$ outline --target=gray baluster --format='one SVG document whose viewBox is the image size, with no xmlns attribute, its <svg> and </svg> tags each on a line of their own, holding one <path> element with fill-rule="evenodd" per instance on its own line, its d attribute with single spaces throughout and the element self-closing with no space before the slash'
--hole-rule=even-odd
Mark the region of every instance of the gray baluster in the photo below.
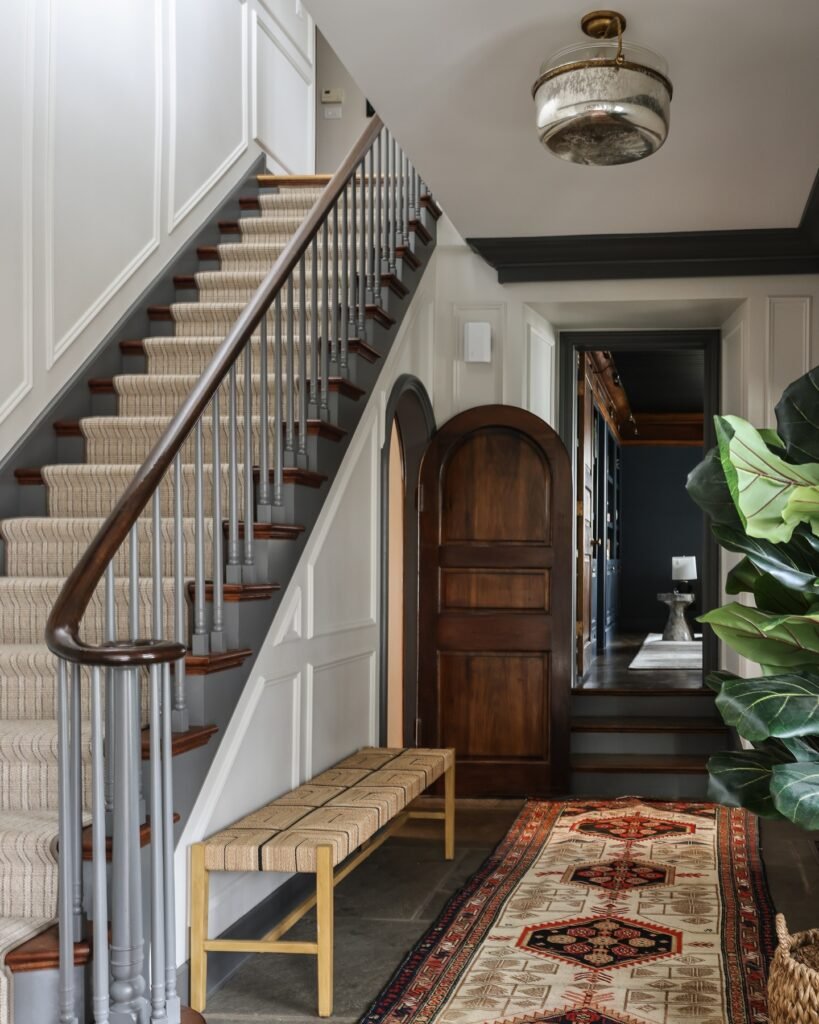
<svg viewBox="0 0 819 1024">
<path fill-rule="evenodd" d="M 192 649 L 194 655 L 201 656 L 209 654 L 210 650 L 205 609 L 205 536 L 204 513 L 204 482 L 202 422 L 201 416 L 197 421 L 194 431 L 194 461 L 195 545 L 194 602 Z"/>
<path fill-rule="evenodd" d="M 405 247 L 409 245 L 409 196 L 408 173 L 408 163 L 406 155 L 402 148 L 401 153 L 400 175 L 401 187 L 401 218 L 403 243 Z"/>
<path fill-rule="evenodd" d="M 111 915 L 111 1005 L 110 1018 L 113 1024 L 133 1024 L 145 1021 L 150 1013 L 145 994 L 141 856 L 139 828 L 140 824 L 139 776 L 141 772 L 140 718 L 135 712 L 139 695 L 139 673 L 134 669 L 115 670 L 114 691 L 115 762 L 114 779 L 115 789 L 113 823 L 113 847 L 111 873 L 112 898 Z"/>
<path fill-rule="evenodd" d="M 257 517 L 260 522 L 271 522 L 271 495 L 269 475 L 269 412 L 267 326 L 268 310 L 260 322 L 260 365 L 259 369 L 260 389 L 259 405 L 260 417 L 259 480 L 258 494 Z M 301 344 L 306 344 L 303 338 Z"/>
<path fill-rule="evenodd" d="M 245 422 L 244 445 L 244 549 L 242 578 L 244 582 L 253 582 L 255 578 L 254 537 L 254 491 L 253 468 L 253 389 L 252 350 L 251 343 L 249 340 L 245 346 L 244 359 L 244 418 Z M 264 430 L 265 424 L 259 424 Z"/>
<path fill-rule="evenodd" d="M 58 814 L 60 839 L 58 852 L 59 868 L 59 951 L 60 967 L 59 990 L 59 1014 L 60 1024 L 76 1024 L 75 992 L 74 981 L 73 889 L 75 845 L 74 834 L 80 823 L 74 821 L 71 768 L 72 763 L 69 668 L 61 658 L 58 662 L 57 695 L 58 748 Z"/>
<path fill-rule="evenodd" d="M 151 875 L 151 995 L 151 1024 L 159 1024 L 166 1021 L 165 998 L 166 961 L 165 952 L 165 912 L 164 833 L 163 795 L 162 782 L 161 687 L 162 665 L 151 665 L 150 670 L 150 734 L 151 824 L 152 831 L 150 849 Z"/>
<path fill-rule="evenodd" d="M 283 429 L 282 412 L 283 408 L 282 381 L 282 342 L 281 319 L 281 295 L 279 290 L 276 295 L 274 303 L 274 367 L 275 379 L 274 402 L 274 439 L 275 451 L 274 482 L 274 506 L 280 517 L 283 511 L 283 443 L 282 439 Z"/>
<path fill-rule="evenodd" d="M 354 330 L 359 320 L 357 309 L 358 291 L 356 275 L 358 263 L 357 258 L 357 225 L 358 221 L 357 214 L 357 193 L 355 175 L 355 170 L 351 176 L 350 187 L 350 226 L 349 230 L 350 246 L 350 318 Z M 358 336 L 364 338 L 363 333 Z"/>
<path fill-rule="evenodd" d="M 318 275 L 318 235 L 313 237 L 311 248 L 311 302 L 312 306 L 311 331 L 309 406 L 309 415 L 315 419 L 319 416 L 319 373 L 318 369 L 319 333 L 319 298 Z"/>
<path fill-rule="evenodd" d="M 177 990 L 175 915 L 174 856 L 172 761 L 172 729 L 170 716 L 163 711 L 162 720 L 162 803 L 164 852 L 163 861 L 164 889 L 165 964 L 166 1010 L 169 1024 L 180 1024 L 181 1006 Z M 163 710 L 171 706 L 170 666 L 164 665 L 163 670 Z"/>
<path fill-rule="evenodd" d="M 188 616 L 185 589 L 185 545 L 183 525 L 184 506 L 183 501 L 183 484 L 181 451 L 174 457 L 174 510 L 173 533 L 175 615 L 175 629 L 177 641 L 187 647 L 188 641 Z M 188 730 L 190 724 L 186 698 L 186 659 L 182 657 L 174 665 L 174 679 L 172 725 L 173 731 L 184 732 Z"/>
<path fill-rule="evenodd" d="M 106 815 L 103 709 L 103 680 L 102 671 L 97 665 L 91 669 L 91 780 L 92 802 L 92 886 L 93 912 L 92 1011 L 95 1024 L 107 1024 L 109 1017 L 109 968 L 107 871 L 105 819 Z"/>
<path fill-rule="evenodd" d="M 384 183 L 383 174 L 383 153 L 384 135 L 383 130 L 374 142 L 377 149 L 377 160 L 375 181 L 373 187 L 375 194 L 375 209 L 374 272 L 375 278 L 374 285 L 376 306 L 381 304 L 381 288 L 383 239 L 382 230 L 382 208 Z"/>
<path fill-rule="evenodd" d="M 114 731 L 113 724 L 113 670 L 107 667 L 105 671 L 106 691 L 106 701 L 105 714 L 106 718 L 105 739 L 105 781 L 107 822 L 109 829 L 111 824 L 110 814 L 113 808 L 113 758 L 112 751 Z M 105 608 L 104 639 L 107 644 L 116 640 L 115 616 L 114 563 L 113 558 L 105 568 Z"/>
<path fill-rule="evenodd" d="M 409 217 L 416 220 L 420 215 L 418 211 L 416 194 L 415 189 L 415 174 L 413 164 L 407 159 L 407 175 L 408 203 Z"/>
<path fill-rule="evenodd" d="M 396 142 L 390 135 L 388 153 L 389 168 L 388 175 L 388 196 L 387 213 L 389 224 L 389 271 L 394 274 L 397 270 L 396 255 L 396 248 L 398 244 L 397 229 L 396 204 Z"/>
<path fill-rule="evenodd" d="M 349 252 L 350 236 L 348 224 L 349 219 L 348 188 L 346 184 L 341 196 L 342 204 L 342 247 L 341 286 L 340 290 L 341 298 L 341 329 L 342 333 L 339 357 L 340 368 L 343 372 L 347 365 L 347 355 L 350 335 L 351 321 L 349 298 Z M 334 224 L 337 224 L 338 208 L 338 201 L 333 208 Z M 333 272 L 338 273 L 338 260 L 336 257 L 336 266 Z"/>
<path fill-rule="evenodd" d="M 307 330 L 306 322 L 307 314 L 306 275 L 305 257 L 302 256 L 299 263 L 299 363 L 298 386 L 299 418 L 299 445 L 297 463 L 302 468 L 308 468 L 307 440 L 307 342 L 306 338 Z M 315 308 L 312 312 L 314 319 L 316 313 Z"/>
<path fill-rule="evenodd" d="M 374 255 L 374 241 L 375 211 L 374 206 L 375 178 L 374 174 L 375 142 L 369 148 L 366 158 L 367 166 L 368 193 L 367 237 L 366 249 L 367 257 L 367 285 L 369 300 L 376 304 L 376 289 Z M 377 302 L 380 304 L 380 294 Z"/>
<path fill-rule="evenodd" d="M 235 584 L 240 583 L 242 575 L 239 539 L 238 510 L 239 503 L 238 464 L 238 422 L 236 367 L 235 362 L 230 368 L 228 379 L 229 406 L 228 427 L 228 454 L 229 464 L 228 497 L 229 518 L 228 529 L 228 545 L 226 579 L 228 583 Z M 245 424 L 245 430 L 251 429 L 251 424 Z M 214 430 L 220 429 L 219 424 L 214 424 Z"/>
<path fill-rule="evenodd" d="M 211 401 L 212 441 L 212 516 L 212 556 L 211 565 L 212 587 L 211 620 L 209 650 L 215 652 L 225 651 L 224 622 L 224 564 L 223 541 L 222 491 L 221 416 L 221 400 L 218 388 Z"/>
<path fill-rule="evenodd" d="M 83 875 L 80 824 L 82 820 L 83 804 L 82 769 L 82 725 L 81 702 L 81 672 L 79 664 L 72 664 L 70 669 L 71 673 L 71 729 L 72 749 L 71 778 L 73 817 L 78 824 L 73 836 L 75 848 L 72 860 L 74 873 L 72 883 L 73 921 L 73 935 L 75 943 L 81 940 L 83 933 Z"/>
<path fill-rule="evenodd" d="M 295 452 L 296 448 L 295 437 L 294 368 L 294 297 L 293 278 L 292 273 L 287 278 L 286 323 L 286 403 L 285 407 L 286 417 L 285 448 L 284 458 L 286 466 L 293 466 L 295 462 Z"/>
<path fill-rule="evenodd" d="M 363 159 L 359 166 L 360 181 L 359 188 L 359 218 L 358 227 L 359 243 L 358 266 L 354 268 L 358 276 L 358 319 L 357 323 L 358 335 L 362 339 L 366 337 L 366 285 L 367 281 L 366 230 L 365 165 Z M 354 233 L 356 229 L 354 224 Z"/>
<path fill-rule="evenodd" d="M 320 389 L 319 418 L 324 419 L 329 419 L 328 343 L 329 321 L 329 279 L 328 256 L 328 237 L 329 227 L 326 218 L 321 228 L 322 236 L 323 270 L 322 275 L 322 335 L 320 341 L 319 364 Z"/>
<path fill-rule="evenodd" d="M 332 332 L 330 354 L 330 360 L 331 364 L 337 364 L 339 359 L 339 347 L 340 333 L 346 329 L 344 321 L 344 310 L 339 307 L 339 235 L 338 202 L 333 205 L 332 215 L 333 235 L 332 254 L 332 276 Z M 324 272 L 329 273 L 329 268 Z M 346 207 L 344 215 L 346 216 Z"/>
<path fill-rule="evenodd" d="M 140 634 L 140 627 L 139 548 L 138 527 L 136 523 L 129 532 L 129 625 L 131 639 L 138 639 Z"/>
</svg>

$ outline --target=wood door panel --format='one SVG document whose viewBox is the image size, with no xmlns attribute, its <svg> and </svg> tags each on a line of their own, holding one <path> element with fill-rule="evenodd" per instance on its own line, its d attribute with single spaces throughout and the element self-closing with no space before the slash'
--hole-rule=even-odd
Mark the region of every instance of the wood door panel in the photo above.
<svg viewBox="0 0 819 1024">
<path fill-rule="evenodd" d="M 550 647 L 551 637 L 551 624 L 548 616 L 542 614 L 499 612 L 492 613 L 446 613 L 439 615 L 436 636 L 438 650 L 513 651 L 541 651 Z"/>
<path fill-rule="evenodd" d="M 548 467 L 536 449 L 510 432 L 493 432 L 470 436 L 453 452 L 447 467 L 447 486 L 441 512 L 440 540 L 443 544 L 461 541 L 503 543 L 548 541 L 549 523 L 542 510 L 549 508 L 549 480 Z M 488 500 L 481 484 L 490 475 L 503 500 Z"/>
<path fill-rule="evenodd" d="M 549 572 L 522 572 L 466 570 L 456 570 L 444 569 L 441 574 L 441 610 L 464 609 L 487 610 L 531 610 L 549 611 L 550 577 Z"/>
<path fill-rule="evenodd" d="M 548 657 L 508 653 L 503 655 L 467 654 L 442 654 L 439 659 L 440 712 L 442 745 L 455 748 L 460 758 L 525 759 L 548 760 L 548 731 L 543 726 L 548 720 Z"/>
<path fill-rule="evenodd" d="M 421 744 L 456 747 L 458 792 L 464 795 L 545 795 L 568 790 L 568 707 L 571 671 L 572 633 L 571 471 L 567 452 L 553 430 L 532 414 L 506 405 L 469 409 L 444 425 L 429 445 L 421 471 L 419 610 L 419 708 Z"/>
</svg>

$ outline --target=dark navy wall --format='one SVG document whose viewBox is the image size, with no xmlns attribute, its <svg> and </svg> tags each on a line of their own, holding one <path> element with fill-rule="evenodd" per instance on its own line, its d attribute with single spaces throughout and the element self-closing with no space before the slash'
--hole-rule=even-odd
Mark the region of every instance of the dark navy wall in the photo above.
<svg viewBox="0 0 819 1024">
<path fill-rule="evenodd" d="M 703 457 L 702 448 L 693 447 L 653 446 L 625 446 L 621 446 L 621 514 L 622 520 L 621 579 L 618 631 L 640 633 L 661 632 L 667 617 L 667 608 L 656 600 L 656 593 L 672 590 L 671 559 L 673 555 L 696 555 L 700 576 L 702 568 L 703 515 L 684 490 L 688 474 Z M 697 598 L 694 615 L 699 607 L 699 582 L 694 588 Z M 693 614 L 689 613 L 689 622 L 694 625 Z"/>
</svg>

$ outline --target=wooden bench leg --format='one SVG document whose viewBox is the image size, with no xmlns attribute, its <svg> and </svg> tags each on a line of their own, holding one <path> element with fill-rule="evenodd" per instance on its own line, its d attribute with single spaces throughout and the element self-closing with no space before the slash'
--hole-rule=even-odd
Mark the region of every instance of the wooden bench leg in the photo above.
<svg viewBox="0 0 819 1024">
<path fill-rule="evenodd" d="M 191 924 L 190 929 L 190 1007 L 199 1012 L 204 1011 L 206 1003 L 207 955 L 204 947 L 208 934 L 209 879 L 204 860 L 205 846 L 200 843 L 191 846 L 190 861 Z"/>
<path fill-rule="evenodd" d="M 445 803 L 444 837 L 445 841 L 445 860 L 454 860 L 455 848 L 455 764 L 453 759 L 453 764 L 445 773 L 444 781 Z"/>
<path fill-rule="evenodd" d="M 318 846 L 317 851 L 316 896 L 317 930 L 318 990 L 318 1016 L 329 1017 L 333 1011 L 333 974 L 334 904 L 333 849 L 329 846 Z"/>
</svg>

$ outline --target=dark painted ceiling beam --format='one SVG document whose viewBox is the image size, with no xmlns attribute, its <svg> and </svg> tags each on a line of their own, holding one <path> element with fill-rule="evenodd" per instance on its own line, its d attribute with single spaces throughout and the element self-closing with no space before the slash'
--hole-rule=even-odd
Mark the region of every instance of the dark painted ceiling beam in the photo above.
<svg viewBox="0 0 819 1024">
<path fill-rule="evenodd" d="M 551 281 L 728 276 L 770 274 L 819 274 L 819 177 L 817 173 L 798 228 L 695 232 L 492 238 L 467 238 L 471 248 L 496 270 L 501 283 Z"/>
</svg>

